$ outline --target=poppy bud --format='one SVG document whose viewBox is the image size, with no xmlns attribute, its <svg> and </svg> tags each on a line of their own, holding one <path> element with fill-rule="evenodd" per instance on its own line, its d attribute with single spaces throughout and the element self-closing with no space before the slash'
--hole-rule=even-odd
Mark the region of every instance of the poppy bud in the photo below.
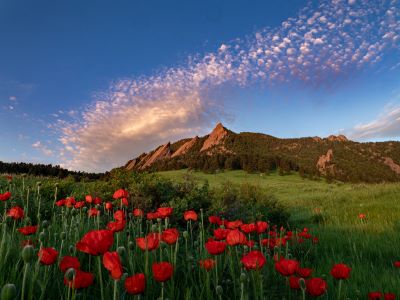
<svg viewBox="0 0 400 300">
<path fill-rule="evenodd" d="M 301 289 L 304 290 L 306 289 L 306 283 L 304 278 L 300 278 L 299 280 L 299 284 Z"/>
<path fill-rule="evenodd" d="M 135 248 L 135 243 L 131 241 L 130 241 L 128 245 L 129 250 L 134 250 Z"/>
<path fill-rule="evenodd" d="M 10 300 L 15 299 L 15 298 L 17 294 L 16 288 L 14 284 L 5 284 L 2 289 L 1 292 L 1 300 Z"/>
<path fill-rule="evenodd" d="M 98 203 L 96 206 L 95 204 L 95 208 L 99 210 L 100 209 L 100 205 Z"/>
<path fill-rule="evenodd" d="M 38 187 L 39 186 L 40 187 L 42 183 L 40 181 L 36 183 Z"/>
<path fill-rule="evenodd" d="M 55 182 L 55 187 L 58 187 L 59 185 L 58 181 L 56 184 Z"/>
<path fill-rule="evenodd" d="M 151 228 L 152 233 L 153 232 L 157 231 L 157 229 L 158 229 L 156 224 L 153 224 Z"/>
<path fill-rule="evenodd" d="M 61 232 L 60 235 L 61 240 L 65 240 L 66 237 L 66 233 L 65 232 Z"/>
<path fill-rule="evenodd" d="M 189 236 L 189 235 L 187 231 L 185 231 L 183 232 L 183 236 L 186 240 Z"/>
<path fill-rule="evenodd" d="M 216 288 L 216 291 L 217 295 L 222 295 L 223 294 L 223 290 L 222 286 L 218 285 Z"/>
<path fill-rule="evenodd" d="M 247 279 L 247 276 L 243 271 L 240 276 L 240 281 L 241 283 L 245 283 Z"/>
<path fill-rule="evenodd" d="M 44 228 L 48 228 L 49 226 L 49 222 L 46 220 L 45 219 L 42 223 L 42 227 Z"/>
<path fill-rule="evenodd" d="M 31 224 L 31 220 L 30 217 L 25 217 L 25 220 L 26 224 Z"/>
<path fill-rule="evenodd" d="M 29 263 L 33 258 L 35 255 L 35 251 L 33 247 L 34 246 L 28 245 L 24 247 L 22 251 L 22 257 L 25 263 Z"/>
<path fill-rule="evenodd" d="M 46 233 L 43 231 L 42 232 L 41 231 L 39 235 L 39 239 L 42 243 L 44 241 L 46 237 Z"/>
<path fill-rule="evenodd" d="M 74 253 L 75 247 L 72 245 L 70 245 L 69 247 L 69 251 L 72 255 Z"/>
<path fill-rule="evenodd" d="M 88 208 L 87 208 L 85 205 L 82 209 L 84 213 L 86 213 Z"/>
<path fill-rule="evenodd" d="M 72 281 L 76 274 L 76 270 L 74 268 L 70 268 L 66 271 L 65 276 L 65 277 L 68 281 Z"/>
<path fill-rule="evenodd" d="M 117 251 L 120 256 L 124 256 L 126 252 L 126 251 L 125 247 L 121 246 L 117 248 Z"/>
</svg>

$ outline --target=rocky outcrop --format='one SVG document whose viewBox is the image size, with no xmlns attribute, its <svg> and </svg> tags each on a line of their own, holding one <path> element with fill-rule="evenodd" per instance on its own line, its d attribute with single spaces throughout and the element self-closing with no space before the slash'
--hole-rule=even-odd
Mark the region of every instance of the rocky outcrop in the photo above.
<svg viewBox="0 0 400 300">
<path fill-rule="evenodd" d="M 329 149 L 325 155 L 322 155 L 320 156 L 316 165 L 317 168 L 320 173 L 320 174 L 325 175 L 329 172 L 327 171 L 331 171 L 333 170 L 333 166 L 331 163 L 331 162 L 333 159 L 333 153 L 332 149 Z"/>
<path fill-rule="evenodd" d="M 216 126 L 205 141 L 200 151 L 201 152 L 205 151 L 217 145 L 219 145 L 228 134 L 228 131 L 227 131 L 220 122 Z"/>
<path fill-rule="evenodd" d="M 155 162 L 162 159 L 166 159 L 171 157 L 170 141 L 166 144 L 161 146 L 152 154 L 147 156 L 143 159 L 144 163 L 140 168 L 141 170 L 145 169 L 150 166 Z"/>
<path fill-rule="evenodd" d="M 331 135 L 327 137 L 327 140 L 333 142 L 346 142 L 348 141 L 347 137 L 343 135 L 339 135 L 335 136 L 336 135 Z"/>
<path fill-rule="evenodd" d="M 130 171 L 135 169 L 136 164 L 137 166 L 138 160 L 139 159 L 135 159 L 128 161 L 128 162 L 125 166 L 126 170 Z"/>
<path fill-rule="evenodd" d="M 385 164 L 390 167 L 391 170 L 397 174 L 400 174 L 400 165 L 396 164 L 393 160 L 392 158 L 388 157 L 384 157 L 384 164 Z"/>
<path fill-rule="evenodd" d="M 171 157 L 172 158 L 182 155 L 186 154 L 196 143 L 199 139 L 199 137 L 197 136 L 193 138 L 185 143 L 174 152 Z"/>
</svg>

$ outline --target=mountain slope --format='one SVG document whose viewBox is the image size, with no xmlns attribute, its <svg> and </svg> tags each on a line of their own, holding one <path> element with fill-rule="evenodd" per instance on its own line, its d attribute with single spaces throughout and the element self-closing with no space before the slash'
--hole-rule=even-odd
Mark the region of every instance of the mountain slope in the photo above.
<svg viewBox="0 0 400 300">
<path fill-rule="evenodd" d="M 125 165 L 125 169 L 138 171 L 151 170 L 156 171 L 189 168 L 211 171 L 219 169 L 241 169 L 251 172 L 268 172 L 277 168 L 282 175 L 292 170 L 299 171 L 302 176 L 322 176 L 343 181 L 366 182 L 400 181 L 400 142 L 389 141 L 391 142 L 361 143 L 351 141 L 342 135 L 336 136 L 332 135 L 326 138 L 312 137 L 281 139 L 266 134 L 245 132 L 235 133 L 226 129 L 220 122 L 209 135 L 185 139 L 172 143 L 167 143 L 148 153 L 131 160 Z"/>
</svg>

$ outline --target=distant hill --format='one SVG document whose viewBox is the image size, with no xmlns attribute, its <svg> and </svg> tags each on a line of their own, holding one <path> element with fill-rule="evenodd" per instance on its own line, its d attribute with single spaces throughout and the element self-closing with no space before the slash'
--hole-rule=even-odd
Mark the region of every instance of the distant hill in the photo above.
<svg viewBox="0 0 400 300">
<path fill-rule="evenodd" d="M 301 176 L 308 177 L 322 176 L 328 178 L 348 182 L 385 182 L 400 181 L 400 142 L 393 141 L 360 143 L 349 140 L 343 135 L 336 136 L 332 135 L 326 138 L 314 137 L 280 139 L 266 134 L 246 132 L 234 133 L 219 123 L 210 134 L 202 137 L 193 137 L 162 145 L 152 151 L 143 154 L 127 162 L 124 168 L 137 171 L 151 171 L 174 170 L 188 168 L 210 172 L 220 169 L 242 169 L 249 172 L 268 172 L 277 169 L 282 176 L 293 170 L 299 172 Z"/>
</svg>

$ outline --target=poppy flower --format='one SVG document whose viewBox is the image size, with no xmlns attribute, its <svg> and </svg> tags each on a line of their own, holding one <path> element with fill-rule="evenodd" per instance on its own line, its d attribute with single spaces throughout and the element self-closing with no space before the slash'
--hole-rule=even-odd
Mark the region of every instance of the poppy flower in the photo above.
<svg viewBox="0 0 400 300">
<path fill-rule="evenodd" d="M 113 204 L 110 202 L 106 202 L 105 205 L 105 209 L 110 211 L 111 210 L 113 209 Z"/>
<path fill-rule="evenodd" d="M 122 198 L 121 197 L 120 202 L 121 200 L 120 205 L 128 206 L 129 205 L 128 200 L 127 198 Z"/>
<path fill-rule="evenodd" d="M 394 267 L 399 268 L 400 268 L 400 261 L 396 261 L 393 263 Z"/>
<path fill-rule="evenodd" d="M 298 269 L 299 265 L 298 261 L 289 259 L 281 259 L 281 260 L 275 263 L 275 268 L 281 275 L 286 276 L 291 276 L 295 274 Z"/>
<path fill-rule="evenodd" d="M 35 234 L 38 228 L 38 225 L 34 226 L 26 226 L 18 229 L 19 232 L 26 236 L 29 235 Z"/>
<path fill-rule="evenodd" d="M 263 221 L 257 221 L 256 224 L 257 229 L 256 230 L 258 234 L 264 233 L 268 228 L 269 226 L 267 222 Z"/>
<path fill-rule="evenodd" d="M 170 245 L 171 245 L 175 244 L 179 236 L 179 232 L 178 230 L 174 228 L 169 228 L 171 229 L 167 229 L 162 232 L 161 239 L 162 241 Z"/>
<path fill-rule="evenodd" d="M 144 273 L 140 273 L 126 278 L 124 285 L 126 290 L 128 294 L 134 295 L 138 295 L 143 293 L 145 291 L 146 283 L 146 279 Z"/>
<path fill-rule="evenodd" d="M 215 260 L 213 259 L 203 259 L 205 260 L 200 260 L 199 263 L 200 267 L 206 270 L 207 271 L 209 271 L 214 268 L 215 264 Z"/>
<path fill-rule="evenodd" d="M 58 255 L 58 251 L 57 251 L 53 248 L 49 247 L 51 248 L 41 248 L 38 253 L 39 260 L 41 264 L 46 265 L 52 265 L 56 260 Z"/>
<path fill-rule="evenodd" d="M 318 244 L 319 242 L 319 238 L 317 237 L 313 237 L 312 240 L 313 245 L 314 244 Z"/>
<path fill-rule="evenodd" d="M 205 243 L 205 247 L 209 254 L 214 255 L 218 255 L 224 252 L 227 244 L 224 242 L 210 240 Z"/>
<path fill-rule="evenodd" d="M 148 220 L 152 220 L 156 219 L 160 217 L 158 213 L 159 212 L 148 212 L 146 216 Z"/>
<path fill-rule="evenodd" d="M 99 197 L 95 197 L 93 200 L 93 204 L 96 205 L 98 205 L 102 203 L 102 199 Z"/>
<path fill-rule="evenodd" d="M 65 199 L 61 199 L 61 200 L 56 201 L 55 205 L 59 207 L 61 207 L 65 205 Z"/>
<path fill-rule="evenodd" d="M 306 281 L 306 290 L 308 294 L 314 297 L 317 297 L 323 295 L 326 291 L 328 286 L 327 285 L 326 281 L 320 278 L 312 278 Z"/>
<path fill-rule="evenodd" d="M 120 258 L 118 252 L 105 252 L 103 256 L 103 264 L 105 268 L 109 271 L 111 276 L 114 280 L 118 280 L 121 278 L 123 271 Z"/>
<path fill-rule="evenodd" d="M 129 196 L 129 195 L 128 191 L 127 191 L 123 189 L 119 189 L 115 191 L 113 195 L 113 199 L 115 199 L 128 198 Z"/>
<path fill-rule="evenodd" d="M 381 294 L 383 293 L 379 292 L 375 291 L 377 292 L 370 292 L 368 295 L 368 299 L 373 300 L 381 300 L 383 295 Z"/>
<path fill-rule="evenodd" d="M 350 276 L 351 268 L 349 267 L 345 264 L 338 264 L 334 265 L 330 272 L 332 276 L 336 279 L 348 279 Z"/>
<path fill-rule="evenodd" d="M 93 197 L 90 195 L 86 195 L 85 197 L 85 201 L 90 204 L 93 202 Z"/>
<path fill-rule="evenodd" d="M 220 217 L 216 216 L 209 216 L 208 219 L 211 224 L 215 224 L 219 226 L 222 225 L 222 221 Z"/>
<path fill-rule="evenodd" d="M 61 271 L 64 273 L 70 268 L 77 270 L 80 268 L 80 263 L 77 257 L 69 256 L 64 256 L 61 261 L 59 265 Z"/>
<path fill-rule="evenodd" d="M 152 268 L 153 276 L 155 280 L 159 282 L 163 282 L 167 281 L 172 277 L 173 273 L 173 266 L 168 262 L 162 262 L 158 263 L 153 263 Z"/>
<path fill-rule="evenodd" d="M 296 272 L 297 274 L 298 275 L 303 278 L 307 278 L 311 276 L 313 271 L 312 269 L 308 268 L 298 268 Z"/>
<path fill-rule="evenodd" d="M 133 216 L 138 217 L 142 217 L 144 214 L 143 210 L 136 208 L 135 210 L 134 208 L 133 215 Z"/>
<path fill-rule="evenodd" d="M 146 248 L 149 252 L 150 251 L 157 249 L 159 245 L 159 234 L 155 233 L 150 233 L 144 238 L 136 238 L 136 242 L 138 246 L 141 250 L 146 251 Z"/>
<path fill-rule="evenodd" d="M 116 221 L 124 221 L 125 219 L 125 212 L 122 210 L 117 210 L 114 214 L 113 216 Z"/>
<path fill-rule="evenodd" d="M 240 226 L 240 228 L 244 233 L 249 234 L 254 232 L 258 229 L 257 228 L 256 224 L 252 223 L 248 224 L 244 224 Z"/>
<path fill-rule="evenodd" d="M 157 209 L 158 216 L 163 219 L 164 219 L 168 217 L 172 214 L 173 210 L 173 208 L 169 207 L 161 207 Z"/>
<path fill-rule="evenodd" d="M 214 228 L 214 236 L 216 240 L 222 240 L 226 239 L 227 236 L 230 231 L 229 229 L 220 228 L 216 228 L 215 230 Z"/>
<path fill-rule="evenodd" d="M 76 248 L 80 251 L 92 255 L 99 255 L 103 254 L 108 251 L 112 245 L 114 241 L 114 236 L 113 231 L 109 230 L 92 230 L 85 234 L 81 240 L 76 244 Z"/>
<path fill-rule="evenodd" d="M 284 238 L 272 238 L 268 239 L 263 239 L 262 241 L 262 245 L 264 246 L 268 246 L 271 250 L 276 247 L 283 246 L 286 244 L 286 239 Z"/>
<path fill-rule="evenodd" d="M 11 197 L 11 193 L 8 191 L 2 194 L 0 194 L 0 201 L 6 201 L 10 199 Z"/>
<path fill-rule="evenodd" d="M 236 229 L 240 227 L 243 223 L 241 220 L 237 220 L 233 221 L 224 221 L 224 226 L 229 229 Z"/>
<path fill-rule="evenodd" d="M 396 295 L 392 293 L 385 293 L 384 296 L 384 300 L 394 300 L 396 299 Z"/>
<path fill-rule="evenodd" d="M 119 232 L 125 229 L 126 222 L 124 219 L 123 221 L 109 222 L 107 225 L 107 229 L 108 229 L 114 232 Z"/>
<path fill-rule="evenodd" d="M 92 273 L 82 271 L 78 269 L 79 270 L 75 270 L 75 276 L 73 280 L 67 280 L 64 276 L 64 283 L 65 285 L 75 289 L 86 288 L 93 284 L 94 276 Z"/>
<path fill-rule="evenodd" d="M 99 215 L 100 215 L 100 211 L 98 209 L 94 208 L 90 208 L 88 211 L 88 216 L 91 217 L 95 217 Z"/>
<path fill-rule="evenodd" d="M 366 218 L 366 214 L 362 213 L 361 213 L 357 216 L 360 217 L 358 218 L 362 220 Z"/>
<path fill-rule="evenodd" d="M 248 240 L 246 244 L 249 248 L 253 248 L 255 244 L 255 241 L 253 240 Z"/>
<path fill-rule="evenodd" d="M 263 267 L 266 262 L 266 259 L 262 253 L 262 252 L 256 250 L 252 250 L 254 251 L 251 251 L 247 254 L 242 257 L 241 261 L 244 266 L 247 270 L 251 270 L 260 269 Z"/>
<path fill-rule="evenodd" d="M 185 212 L 184 213 L 184 220 L 186 221 L 193 220 L 191 221 L 196 221 L 198 220 L 198 216 L 196 212 L 194 210 L 190 210 Z"/>
<path fill-rule="evenodd" d="M 291 289 L 293 289 L 297 290 L 301 289 L 300 282 L 301 277 L 298 277 L 293 276 L 289 277 L 289 285 Z"/>
<path fill-rule="evenodd" d="M 240 231 L 236 229 L 230 231 L 227 236 L 226 239 L 227 244 L 231 246 L 242 245 L 246 244 L 247 242 L 246 236 Z"/>
<path fill-rule="evenodd" d="M 65 206 L 69 208 L 75 207 L 74 206 L 76 203 L 76 201 L 74 197 L 69 197 L 65 199 L 64 207 Z"/>
<path fill-rule="evenodd" d="M 14 219 L 14 220 L 18 220 L 23 218 L 24 216 L 24 211 L 21 207 L 17 206 L 16 206 L 14 207 L 13 207 L 8 211 L 7 216 L 8 216 Z"/>
<path fill-rule="evenodd" d="M 74 206 L 75 209 L 79 209 L 85 206 L 85 202 L 83 201 L 78 201 L 80 202 L 76 202 L 76 204 Z"/>
</svg>

